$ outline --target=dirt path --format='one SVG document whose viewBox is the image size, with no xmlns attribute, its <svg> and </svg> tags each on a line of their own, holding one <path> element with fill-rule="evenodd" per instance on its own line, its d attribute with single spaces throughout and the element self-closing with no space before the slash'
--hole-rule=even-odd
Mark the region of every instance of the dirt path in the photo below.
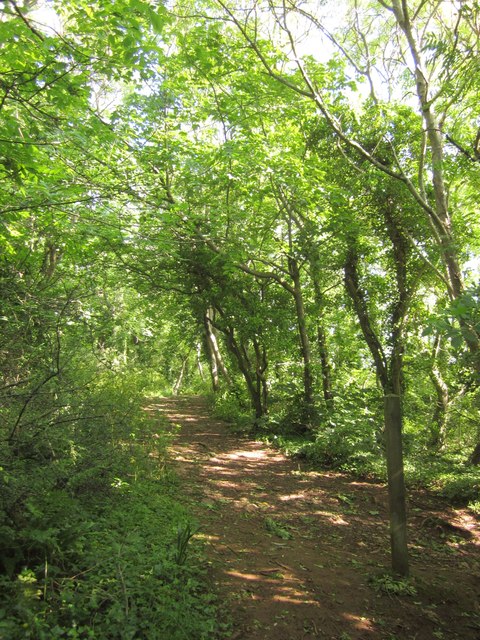
<svg viewBox="0 0 480 640">
<path fill-rule="evenodd" d="M 195 397 L 163 399 L 151 405 L 181 427 L 173 450 L 177 467 L 206 541 L 212 578 L 234 621 L 232 640 L 308 640 L 313 639 L 368 640 L 478 640 L 480 636 L 480 526 L 467 512 L 450 508 L 432 496 L 417 492 L 410 496 L 410 544 L 415 594 L 400 597 L 380 592 L 370 580 L 390 566 L 385 488 L 381 485 L 357 481 L 338 473 L 310 471 L 262 443 L 232 435 L 225 424 L 210 417 L 205 402 Z"/>
</svg>

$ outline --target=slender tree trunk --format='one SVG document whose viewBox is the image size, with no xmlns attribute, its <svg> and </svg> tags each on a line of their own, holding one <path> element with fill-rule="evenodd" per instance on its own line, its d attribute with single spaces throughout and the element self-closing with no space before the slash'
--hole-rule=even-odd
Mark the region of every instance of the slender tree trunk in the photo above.
<svg viewBox="0 0 480 640">
<path fill-rule="evenodd" d="M 402 434 L 402 419 L 401 396 L 393 393 L 384 395 L 384 412 L 388 487 L 390 518 L 390 531 L 392 566 L 393 572 L 401 576 L 408 576 L 409 570 L 407 539 L 406 497 L 404 476 Z"/>
<path fill-rule="evenodd" d="M 313 276 L 314 293 L 318 316 L 317 323 L 317 343 L 320 357 L 322 378 L 322 388 L 324 401 L 326 406 L 329 411 L 333 410 L 334 406 L 334 398 L 331 380 L 331 369 L 330 360 L 326 335 L 324 327 L 324 320 L 323 315 L 324 301 L 319 282 L 315 276 Z"/>
<path fill-rule="evenodd" d="M 239 345 L 235 337 L 235 333 L 233 328 L 229 327 L 223 331 L 226 337 L 226 342 L 230 351 L 235 358 L 245 381 L 249 395 L 252 407 L 254 410 L 256 420 L 262 418 L 266 411 L 265 407 L 263 406 L 261 388 L 258 387 L 257 382 L 253 377 L 251 372 L 252 368 L 250 360 L 248 356 L 247 350 L 244 345 Z"/>
<path fill-rule="evenodd" d="M 394 204 L 387 198 L 382 207 L 382 211 L 391 243 L 394 263 L 396 286 L 396 295 L 391 304 L 390 329 L 387 339 L 389 345 L 388 378 L 387 385 L 384 389 L 384 405 L 387 469 L 389 492 L 391 550 L 393 572 L 401 576 L 409 576 L 409 566 L 407 536 L 406 493 L 404 474 L 403 451 L 403 423 L 402 408 L 403 386 L 403 326 L 411 293 L 407 285 L 407 264 L 409 245 L 396 218 Z"/>
<path fill-rule="evenodd" d="M 205 378 L 201 358 L 201 343 L 196 344 L 196 356 L 197 366 L 202 382 L 205 382 Z"/>
<path fill-rule="evenodd" d="M 449 293 L 452 299 L 457 299 L 464 294 L 464 285 L 459 260 L 458 251 L 453 235 L 451 221 L 448 208 L 448 191 L 445 183 L 444 170 L 444 148 L 441 127 L 429 91 L 425 65 L 421 53 L 421 48 L 415 38 L 413 24 L 408 11 L 407 1 L 402 0 L 392 0 L 392 9 L 399 26 L 404 33 L 407 40 L 414 65 L 414 69 L 417 95 L 431 152 L 431 169 L 435 206 L 429 216 L 431 226 L 435 240 L 439 246 L 448 276 L 449 288 Z M 473 362 L 476 372 L 480 374 L 480 336 L 477 328 L 463 318 L 459 318 L 459 323 L 462 329 L 463 336 L 473 358 Z"/>
<path fill-rule="evenodd" d="M 208 358 L 211 377 L 212 387 L 213 392 L 217 393 L 220 387 L 217 362 L 210 337 L 210 326 L 209 321 L 206 315 L 204 316 L 205 338 L 205 345 Z"/>
<path fill-rule="evenodd" d="M 345 286 L 352 301 L 366 342 L 374 359 L 377 376 L 380 381 L 384 394 L 384 421 L 389 503 L 391 552 L 392 571 L 400 576 L 408 576 L 409 572 L 407 539 L 406 496 L 403 464 L 402 419 L 401 396 L 402 360 L 401 327 L 402 314 L 405 310 L 405 291 L 399 292 L 399 301 L 394 305 L 391 335 L 391 355 L 387 360 L 370 318 L 365 294 L 360 285 L 357 267 L 358 258 L 354 249 L 350 249 L 345 266 Z M 399 264 L 398 269 L 404 269 L 405 265 Z"/>
<path fill-rule="evenodd" d="M 450 399 L 448 386 L 443 379 L 439 370 L 436 365 L 436 361 L 440 347 L 440 335 L 437 334 L 434 344 L 432 356 L 432 367 L 430 373 L 430 378 L 434 386 L 437 396 L 433 412 L 429 446 L 435 449 L 439 449 L 443 446 L 446 434 L 446 430 L 448 411 Z"/>
<path fill-rule="evenodd" d="M 293 283 L 293 295 L 295 304 L 300 343 L 300 348 L 303 364 L 304 399 L 307 406 L 312 406 L 314 401 L 311 349 L 306 324 L 306 317 L 300 279 L 300 274 L 297 261 L 293 258 L 289 256 L 288 261 L 289 272 Z"/>
<path fill-rule="evenodd" d="M 46 280 L 50 280 L 53 276 L 55 272 L 56 268 L 61 252 L 59 248 L 53 240 L 49 240 L 46 245 L 44 258 L 41 269 L 42 274 Z"/>
<path fill-rule="evenodd" d="M 317 326 L 317 341 L 319 352 L 321 365 L 322 379 L 322 388 L 323 396 L 327 409 L 331 412 L 334 408 L 334 398 L 331 380 L 331 369 L 327 341 L 323 324 L 320 319 Z"/>
<path fill-rule="evenodd" d="M 215 394 L 220 389 L 219 371 L 221 371 L 229 385 L 231 385 L 232 381 L 224 362 L 219 348 L 218 343 L 213 326 L 213 319 L 214 312 L 212 309 L 208 309 L 204 316 L 205 340 L 207 353 L 210 364 L 210 368 L 212 380 L 212 387 Z"/>
<path fill-rule="evenodd" d="M 358 274 L 358 256 L 353 248 L 348 251 L 344 269 L 344 279 L 346 290 L 352 301 L 365 340 L 373 358 L 378 379 L 383 389 L 386 389 L 388 385 L 387 374 L 387 364 L 385 354 L 371 322 L 365 295 L 360 286 Z"/>
<path fill-rule="evenodd" d="M 208 339 L 210 343 L 212 352 L 216 362 L 216 369 L 221 371 L 228 384 L 231 385 L 232 381 L 225 364 L 219 348 L 218 343 L 213 326 L 214 317 L 214 313 L 213 309 L 208 309 L 205 319 L 205 325 Z"/>
<path fill-rule="evenodd" d="M 183 360 L 182 363 L 180 372 L 178 377 L 173 387 L 172 391 L 173 395 L 178 395 L 179 392 L 182 384 L 187 365 L 190 354 L 190 351 Z"/>
<path fill-rule="evenodd" d="M 259 344 L 258 340 L 254 339 L 253 341 L 256 357 L 256 368 L 257 390 L 259 397 L 260 395 L 263 409 L 263 415 L 268 414 L 268 386 L 265 374 L 268 366 L 265 347 Z"/>
<path fill-rule="evenodd" d="M 480 465 L 480 443 L 476 445 L 476 446 L 469 458 L 469 463 L 476 466 Z"/>
<path fill-rule="evenodd" d="M 262 392 L 261 381 L 255 366 L 255 374 L 252 375 L 253 368 L 246 346 L 243 344 L 236 348 L 239 354 L 239 363 L 250 393 L 251 400 L 255 413 L 256 422 L 265 415 L 267 409 L 263 406 L 262 399 Z"/>
<path fill-rule="evenodd" d="M 432 417 L 431 435 L 429 445 L 435 449 L 441 449 L 445 442 L 446 430 L 449 402 L 449 390 L 440 373 L 435 366 L 430 373 L 430 378 L 435 388 L 436 394 L 436 400 Z"/>
</svg>

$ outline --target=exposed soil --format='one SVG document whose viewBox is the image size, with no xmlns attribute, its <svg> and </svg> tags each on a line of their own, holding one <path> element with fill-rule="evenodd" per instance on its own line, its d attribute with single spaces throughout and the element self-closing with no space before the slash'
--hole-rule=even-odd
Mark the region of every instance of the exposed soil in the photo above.
<svg viewBox="0 0 480 640">
<path fill-rule="evenodd" d="M 233 620 L 232 640 L 308 640 L 312 639 L 367 640 L 478 640 L 480 636 L 480 523 L 466 510 L 453 508 L 427 492 L 409 492 L 409 540 L 412 580 L 416 593 L 402 596 L 379 591 L 374 578 L 386 573 L 389 566 L 389 542 L 386 488 L 381 484 L 360 481 L 346 475 L 328 471 L 314 471 L 262 443 L 232 434 L 227 425 L 210 417 L 205 401 L 196 397 L 160 399 L 149 408 L 161 411 L 171 422 L 180 426 L 173 453 L 183 486 L 202 529 L 198 535 L 204 539 L 212 579 Z"/>
</svg>

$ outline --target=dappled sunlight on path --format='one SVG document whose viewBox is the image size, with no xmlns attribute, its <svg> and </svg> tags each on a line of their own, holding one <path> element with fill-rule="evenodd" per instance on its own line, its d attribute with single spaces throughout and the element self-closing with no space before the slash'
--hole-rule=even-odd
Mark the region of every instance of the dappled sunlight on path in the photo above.
<svg viewBox="0 0 480 640">
<path fill-rule="evenodd" d="M 352 479 L 337 473 L 312 471 L 261 443 L 231 434 L 225 424 L 210 417 L 204 400 L 196 397 L 159 399 L 148 407 L 152 411 L 161 411 L 178 430 L 172 452 L 187 495 L 201 527 L 198 537 L 204 540 L 212 579 L 218 584 L 218 590 L 234 620 L 232 640 L 306 640 L 316 638 L 346 640 L 395 638 L 423 640 L 439 637 L 474 640 L 475 630 L 442 636 L 436 634 L 449 626 L 450 620 L 442 620 L 439 609 L 445 602 L 441 556 L 422 557 L 427 543 L 419 536 L 413 541 L 419 550 L 416 560 L 417 575 L 427 574 L 434 563 L 439 586 L 435 592 L 435 579 L 428 584 L 429 599 L 425 606 L 433 615 L 422 615 L 417 603 L 424 597 L 420 590 L 416 598 L 400 599 L 378 594 L 368 583 L 369 576 L 381 573 L 389 564 L 385 489 L 382 485 Z M 478 532 L 477 524 L 467 523 L 471 528 L 471 536 L 466 542 L 473 548 Z M 470 601 L 454 603 L 460 617 L 463 609 L 474 606 L 474 596 Z M 474 577 L 468 576 L 465 589 L 474 585 Z"/>
</svg>

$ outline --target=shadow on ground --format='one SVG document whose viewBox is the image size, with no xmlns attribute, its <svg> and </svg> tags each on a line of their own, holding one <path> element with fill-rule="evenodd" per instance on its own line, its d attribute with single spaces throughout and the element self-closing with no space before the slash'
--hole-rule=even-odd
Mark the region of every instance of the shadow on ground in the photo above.
<svg viewBox="0 0 480 640">
<path fill-rule="evenodd" d="M 479 597 L 480 589 L 480 529 L 476 520 L 465 510 L 454 510 L 427 493 L 416 492 L 410 495 L 410 546 L 414 594 L 400 597 L 380 592 L 375 586 L 375 578 L 389 568 L 389 545 L 385 488 L 379 484 L 357 481 L 342 474 L 315 471 L 305 468 L 262 443 L 232 435 L 225 424 L 210 417 L 204 400 L 197 397 L 158 399 L 147 408 L 152 412 L 160 412 L 179 427 L 172 453 L 186 493 L 201 527 L 200 537 L 205 541 L 211 576 L 234 621 L 231 640 L 308 640 L 313 638 L 347 640 L 433 640 L 477 640 L 480 636 Z"/>
</svg>

